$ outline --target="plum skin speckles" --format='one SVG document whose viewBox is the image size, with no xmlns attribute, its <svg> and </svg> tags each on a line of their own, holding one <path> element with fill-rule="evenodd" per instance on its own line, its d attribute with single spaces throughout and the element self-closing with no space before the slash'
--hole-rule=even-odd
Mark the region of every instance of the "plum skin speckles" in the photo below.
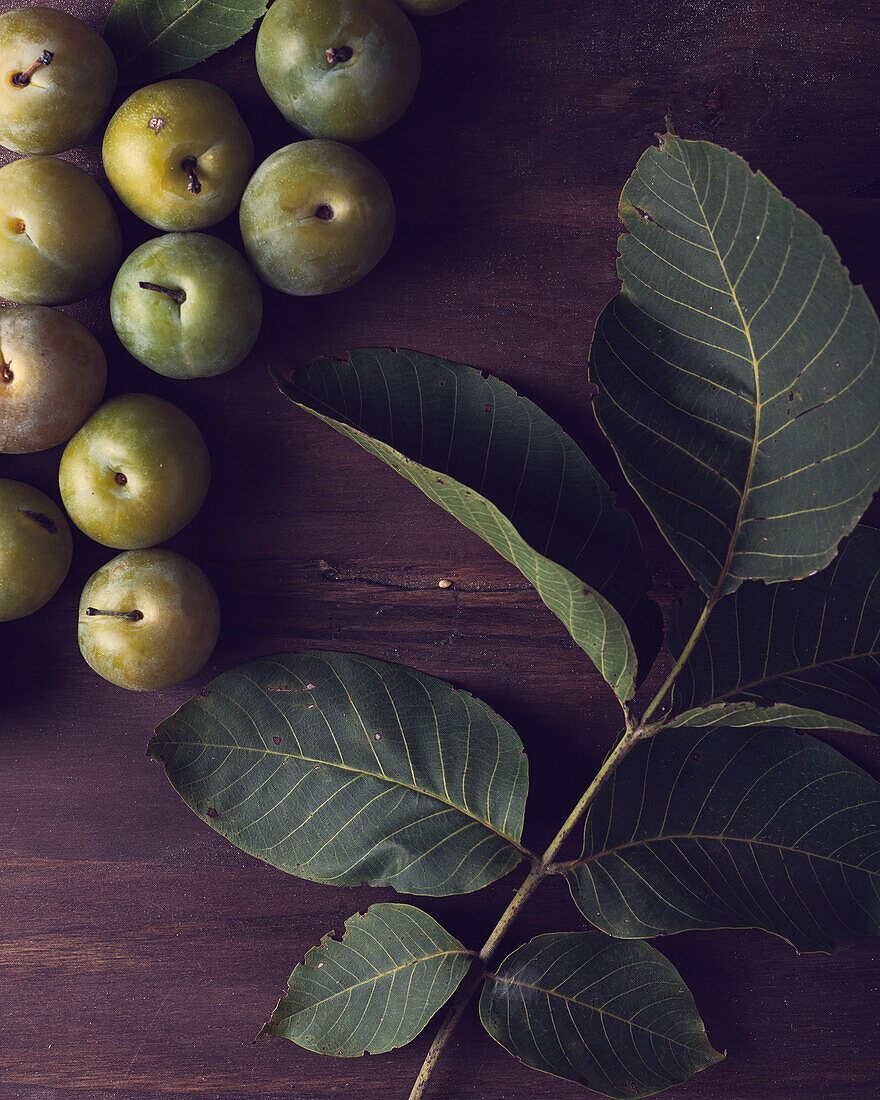
<svg viewBox="0 0 880 1100">
<path fill-rule="evenodd" d="M 90 295 L 117 269 L 122 250 L 122 237 L 118 219 L 106 195 L 88 174 L 66 161 L 51 157 L 33 156 L 14 161 L 0 168 L 0 295 L 16 303 L 58 305 L 76 301 Z"/>
<path fill-rule="evenodd" d="M 59 481 L 62 499 L 71 519 L 84 533 L 97 542 L 118 549 L 137 549 L 152 546 L 175 535 L 194 517 L 205 499 L 210 479 L 210 460 L 205 442 L 193 421 L 173 404 L 148 394 L 126 394 L 104 403 L 69 442 L 60 460 Z"/>
<path fill-rule="evenodd" d="M 103 163 L 110 184 L 124 204 L 143 221 L 163 231 L 182 231 L 204 229 L 224 219 L 236 208 L 253 166 L 253 140 L 232 99 L 219 87 L 197 79 L 174 79 L 151 84 L 131 94 L 113 115 L 104 136 L 102 150 Z"/>
<path fill-rule="evenodd" d="M 201 569 L 185 557 L 167 550 L 150 549 L 129 551 L 117 556 L 94 573 L 85 585 L 80 602 L 78 636 L 81 654 L 94 671 L 117 686 L 136 691 L 159 690 L 191 677 L 204 666 L 216 646 L 220 624 L 220 607 L 214 589 Z M 139 619 L 100 612 L 127 613 L 141 611 Z"/>
<path fill-rule="evenodd" d="M 35 612 L 49 601 L 66 578 L 72 559 L 72 543 L 71 532 L 62 512 L 54 502 L 36 489 L 24 483 L 0 478 L 0 622 L 17 619 Z"/>
<path fill-rule="evenodd" d="M 261 23 L 255 50 L 258 75 L 268 94 L 288 122 L 307 135 L 343 141 L 364 141 L 386 130 L 405 112 L 417 88 L 421 65 L 419 42 L 413 27 L 395 0 L 275 0 Z"/>
<path fill-rule="evenodd" d="M 127 350 L 142 363 L 163 376 L 178 378 L 208 377 L 228 372 L 241 362 L 252 349 L 260 331 L 262 316 L 262 298 L 259 282 L 244 258 L 229 244 L 203 233 L 174 233 L 144 243 L 125 260 L 113 284 L 110 306 L 114 329 Z M 161 292 L 163 287 L 175 296 Z"/>
<path fill-rule="evenodd" d="M 104 40 L 79 19 L 57 9 L 35 6 L 10 10 L 0 16 L 0 144 L 11 150 L 30 155 L 47 155 L 61 153 L 85 141 L 98 127 L 107 110 L 117 82 L 117 67 L 111 50 Z M 16 73 L 26 73 L 36 65 L 33 75 L 22 82 L 12 80 Z"/>
<path fill-rule="evenodd" d="M 359 281 L 378 263 L 391 244 L 395 222 L 394 200 L 385 178 L 369 160 L 354 149 L 333 141 L 317 139 L 296 142 L 275 152 L 258 167 L 242 198 L 240 224 L 246 252 L 258 275 L 271 286 L 288 294 L 307 296 L 341 291 Z"/>
<path fill-rule="evenodd" d="M 0 453 L 31 453 L 48 449 L 68 440 L 97 406 L 104 392 L 107 373 L 106 358 L 98 342 L 83 325 L 59 311 L 41 306 L 20 306 L 0 309 Z"/>
</svg>

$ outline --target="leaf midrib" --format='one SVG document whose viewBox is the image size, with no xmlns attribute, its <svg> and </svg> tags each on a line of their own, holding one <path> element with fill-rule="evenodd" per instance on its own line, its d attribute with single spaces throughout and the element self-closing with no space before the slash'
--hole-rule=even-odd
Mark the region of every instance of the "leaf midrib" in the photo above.
<svg viewBox="0 0 880 1100">
<path fill-rule="evenodd" d="M 804 849 L 782 844 L 754 839 L 721 835 L 687 833 L 683 834 L 668 834 L 629 841 L 623 844 L 604 849 L 600 852 L 581 858 L 563 866 L 564 871 L 574 870 L 600 860 L 605 856 L 614 855 L 632 848 L 638 848 L 666 841 L 714 841 L 720 843 L 741 844 L 750 847 L 767 847 L 782 852 L 790 852 L 797 855 L 817 859 L 841 867 L 880 877 L 880 871 L 874 871 L 860 866 Z"/>
<path fill-rule="evenodd" d="M 439 794 L 416 787 L 401 780 L 336 761 L 325 760 L 303 756 L 274 749 L 210 742 L 202 740 L 192 741 L 179 739 L 153 742 L 158 746 L 165 745 L 172 747 L 202 747 L 254 753 L 266 756 L 278 756 L 290 760 L 330 767 L 382 781 L 390 785 L 400 787 L 435 800 L 459 812 L 480 824 L 518 850 L 526 859 L 531 854 L 520 843 L 466 807 L 461 806 L 445 799 Z M 175 720 L 184 721 L 178 716 Z"/>
<path fill-rule="evenodd" d="M 714 232 L 699 198 L 682 142 L 677 142 L 683 156 L 681 162 L 687 174 L 688 181 L 730 292 L 731 298 L 739 315 L 743 333 L 746 338 L 751 359 L 755 386 L 755 411 L 753 436 L 749 460 L 736 517 L 732 528 L 726 556 L 710 598 L 713 603 L 720 599 L 731 567 L 755 468 L 759 443 L 761 408 L 761 392 L 759 368 L 759 360 L 755 352 L 749 324 L 746 320 L 734 285 L 731 281 L 717 243 Z"/>
<path fill-rule="evenodd" d="M 648 1034 L 680 1046 L 686 1050 L 691 1051 L 695 1049 L 693 1045 L 651 1029 L 632 1020 L 618 1015 L 598 1006 L 579 1000 L 575 997 L 566 996 L 553 989 L 549 989 L 513 978 L 501 977 L 497 974 L 492 975 L 493 980 L 499 983 L 513 985 L 520 988 L 529 989 L 547 996 L 553 996 L 568 1003 L 577 1005 L 586 1009 L 622 1023 L 631 1028 L 636 1028 Z"/>
<path fill-rule="evenodd" d="M 382 979 L 410 968 L 425 963 L 434 959 L 460 955 L 472 958 L 475 953 L 464 948 L 443 951 L 425 956 L 413 957 L 410 961 L 385 971 L 378 972 L 371 977 L 344 987 L 330 995 L 285 1016 L 284 1020 L 291 1020 L 302 1013 L 314 1010 L 346 993 L 350 994 L 355 990 L 375 983 Z"/>
<path fill-rule="evenodd" d="M 448 485 L 458 486 L 477 500 L 482 501 L 512 532 L 536 563 L 535 576 L 541 566 L 563 575 L 562 579 L 568 588 L 572 613 L 566 625 L 579 647 L 586 652 L 572 629 L 574 606 L 573 593 L 579 590 L 589 591 L 603 622 L 603 638 L 607 638 L 609 617 L 606 611 L 606 606 L 619 622 L 623 639 L 629 648 L 627 660 L 616 678 L 612 680 L 605 667 L 603 657 L 605 645 L 604 640 L 594 661 L 600 672 L 620 699 L 628 699 L 632 693 L 636 660 L 634 646 L 624 617 L 602 593 L 567 567 L 547 557 L 528 542 L 511 519 L 496 504 L 477 489 L 472 488 L 442 470 L 433 468 L 408 456 L 390 444 L 373 436 L 337 415 L 324 414 L 311 405 L 288 395 L 293 403 L 344 434 L 360 437 L 372 446 L 383 448 L 400 460 L 402 465 L 415 467 L 427 475 L 444 476 Z M 431 494 L 411 476 L 398 468 L 398 473 L 431 500 L 438 504 L 464 526 L 464 522 L 436 498 L 439 494 Z M 480 535 L 496 552 L 529 579 L 525 573 L 511 558 L 504 555 L 485 535 Z M 529 581 L 546 604 L 537 581 Z"/>
<path fill-rule="evenodd" d="M 165 36 L 169 34 L 180 21 L 186 19 L 204 4 L 217 4 L 217 0 L 193 0 L 184 10 L 161 30 L 155 37 L 148 39 L 142 47 L 127 56 L 123 64 L 128 67 L 134 59 L 138 58 L 158 44 Z M 170 56 L 182 56 L 171 51 L 164 50 Z M 221 4 L 226 11 L 235 10 Z M 137 1 L 135 0 L 135 9 L 138 10 Z M 259 16 L 255 15 L 254 23 Z M 138 19 L 140 23 L 140 16 L 138 11 Z"/>
<path fill-rule="evenodd" d="M 730 699 L 735 700 L 737 695 L 743 692 L 775 682 L 797 673 L 835 665 L 845 665 L 849 662 L 880 656 L 880 651 L 876 650 L 863 652 L 852 652 L 842 657 L 836 657 L 797 666 L 773 676 L 740 684 L 728 691 L 720 695 L 715 695 L 698 705 L 704 707 Z M 785 705 L 798 706 L 802 704 L 789 703 Z M 812 706 L 804 709 L 818 709 Z"/>
</svg>

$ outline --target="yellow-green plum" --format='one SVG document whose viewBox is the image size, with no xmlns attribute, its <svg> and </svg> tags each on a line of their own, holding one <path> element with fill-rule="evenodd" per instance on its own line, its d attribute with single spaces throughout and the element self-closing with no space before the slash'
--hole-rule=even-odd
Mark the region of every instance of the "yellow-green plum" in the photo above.
<svg viewBox="0 0 880 1100">
<path fill-rule="evenodd" d="M 122 265 L 112 288 L 110 307 L 114 328 L 127 350 L 142 363 L 162 375 L 178 378 L 206 377 L 226 373 L 242 361 L 252 349 L 261 328 L 262 298 L 259 282 L 245 259 L 233 247 L 214 237 L 199 233 L 176 233 L 150 240 L 135 250 Z"/>
<path fill-rule="evenodd" d="M 415 93 L 421 71 L 419 43 L 410 21 L 394 0 L 275 0 L 262 22 L 256 42 L 257 71 L 264 88 L 287 120 L 309 136 L 351 141 L 363 141 L 387 129 L 404 113 Z"/>
<path fill-rule="evenodd" d="M 366 157 L 347 146 L 332 141 L 315 139 L 296 142 L 275 152 L 260 165 L 248 185 L 241 203 L 240 224 L 247 255 L 260 277 L 271 286 L 291 295 L 317 295 L 342 290 L 357 282 L 379 262 L 391 243 L 395 222 L 394 200 L 385 178 Z"/>
<path fill-rule="evenodd" d="M 58 9 L 36 6 L 13 9 L 0 16 L 0 144 L 11 150 L 27 154 L 52 154 L 65 151 L 87 139 L 97 128 L 107 109 L 116 86 L 117 68 L 112 52 L 103 39 L 80 20 Z"/>
<path fill-rule="evenodd" d="M 41 451 L 68 441 L 98 405 L 105 389 L 107 370 L 106 359 L 100 345 L 91 333 L 77 321 L 56 310 L 41 306 L 21 306 L 0 309 L 0 453 L 24 453 Z"/>
<path fill-rule="evenodd" d="M 49 157 L 28 157 L 11 162 L 0 169 L 0 295 L 12 301 L 30 304 L 59 305 L 82 299 L 99 287 L 117 268 L 123 247 L 118 219 L 106 195 L 88 174 L 68 162 Z"/>
<path fill-rule="evenodd" d="M 60 462 L 59 481 L 62 500 L 70 518 L 84 533 L 97 542 L 118 549 L 145 548 L 166 540 L 183 528 L 195 516 L 205 499 L 210 479 L 210 460 L 203 437 L 192 420 L 172 403 L 150 395 L 130 394 L 108 400 L 90 417 L 65 448 Z"/>
<path fill-rule="evenodd" d="M 61 511 L 53 501 L 32 486 L 13 480 L 0 479 L 0 622 L 27 616 L 42 607 L 56 592 L 67 575 L 72 559 L 72 540 L 69 527 Z"/>
<path fill-rule="evenodd" d="M 102 151 L 104 167 L 110 183 L 124 204 L 146 223 L 165 231 L 185 231 L 205 228 L 222 220 L 236 208 L 253 167 L 253 145 L 251 136 L 232 99 L 217 86 L 195 79 L 174 79 L 151 84 L 133 93 L 115 112 L 105 132 Z"/>
<path fill-rule="evenodd" d="M 444 13 L 460 5 L 465 0 L 397 0 L 403 8 L 412 13 L 422 15 L 430 15 Z"/>
<path fill-rule="evenodd" d="M 202 570 L 188 559 L 170 551 L 141 549 L 121 553 L 94 573 L 84 587 L 79 608 L 78 639 L 82 655 L 91 668 L 108 681 L 129 690 L 142 691 L 163 689 L 191 677 L 205 665 L 217 642 L 221 615 L 216 593 Z"/>
</svg>

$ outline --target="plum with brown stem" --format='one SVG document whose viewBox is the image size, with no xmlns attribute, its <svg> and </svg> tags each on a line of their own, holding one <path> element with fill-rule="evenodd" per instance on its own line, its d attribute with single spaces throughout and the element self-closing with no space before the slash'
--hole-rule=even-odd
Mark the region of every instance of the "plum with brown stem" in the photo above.
<svg viewBox="0 0 880 1100">
<path fill-rule="evenodd" d="M 168 550 L 132 550 L 117 556 L 94 573 L 84 587 L 79 608 L 78 640 L 82 655 L 93 670 L 116 685 L 135 691 L 159 690 L 191 677 L 204 666 L 216 646 L 220 623 L 220 609 L 215 590 L 201 569 L 188 559 Z"/>
<path fill-rule="evenodd" d="M 65 579 L 72 561 L 72 540 L 70 530 L 61 511 L 53 501 L 35 488 L 19 481 L 0 479 L 0 621 L 14 620 L 33 613 L 50 600 Z"/>
<path fill-rule="evenodd" d="M 79 19 L 57 9 L 35 6 L 14 9 L 0 15 L 0 144 L 15 152 L 44 155 L 63 152 L 86 140 L 97 128 L 107 110 L 117 82 L 117 68 L 112 52 L 104 40 Z"/>
</svg>

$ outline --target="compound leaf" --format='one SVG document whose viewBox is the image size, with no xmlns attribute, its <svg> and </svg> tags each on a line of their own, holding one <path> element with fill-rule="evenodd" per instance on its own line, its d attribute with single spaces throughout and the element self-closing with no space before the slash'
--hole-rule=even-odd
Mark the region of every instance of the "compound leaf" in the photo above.
<svg viewBox="0 0 880 1100">
<path fill-rule="evenodd" d="M 480 1018 L 491 1036 L 526 1065 L 574 1082 L 613 1098 L 648 1097 L 719 1061 L 723 1056 L 711 1047 L 692 997 L 676 970 L 663 955 L 644 942 L 615 940 L 598 931 L 540 935 L 505 958 L 495 974 L 487 977 L 480 1003 Z"/>
<path fill-rule="evenodd" d="M 446 683 L 405 667 L 351 654 L 308 652 L 297 655 L 283 654 L 245 664 L 220 676 L 158 727 L 147 754 L 163 762 L 169 779 L 190 808 L 238 847 L 287 872 L 315 881 L 344 885 L 389 885 L 413 893 L 436 895 L 474 891 L 511 870 L 526 854 L 519 843 L 528 786 L 527 760 L 516 732 L 485 704 Z"/>
<path fill-rule="evenodd" d="M 659 611 L 646 595 L 649 581 L 636 528 L 630 514 L 616 507 L 610 490 L 584 454 L 551 418 L 507 385 L 468 366 L 416 352 L 385 349 L 353 350 L 345 363 L 321 358 L 287 376 L 275 374 L 276 383 L 291 400 L 381 459 L 513 563 L 533 585 L 623 701 L 633 694 L 639 662 L 647 670 L 657 653 L 661 632 Z"/>
<path fill-rule="evenodd" d="M 104 35 L 117 60 L 120 84 L 127 85 L 151 81 L 188 68 L 233 44 L 250 31 L 255 23 L 266 11 L 268 0 L 124 0 L 116 0 L 105 22 Z"/>
<path fill-rule="evenodd" d="M 282 997 L 260 1035 L 282 1036 L 311 1051 L 345 1057 L 384 1053 L 412 1041 L 453 993 L 469 969 L 473 955 L 428 914 L 412 906 L 398 903 L 379 903 L 348 919 L 341 941 L 328 934 L 305 957 L 290 976 L 288 992 Z"/>
<path fill-rule="evenodd" d="M 715 606 L 704 630 L 675 683 L 672 726 L 749 725 L 784 725 L 880 734 L 880 531 L 859 525 L 843 544 L 837 558 L 825 570 L 805 580 L 771 585 L 750 581 Z M 698 619 L 704 603 L 696 592 L 689 592 L 673 614 L 669 635 L 670 651 L 678 658 Z"/>
<path fill-rule="evenodd" d="M 709 730 L 667 729 L 633 748 L 587 812 L 583 856 L 565 871 L 576 903 L 590 922 L 618 937 L 645 937 L 687 930 L 756 927 L 783 937 L 800 950 L 834 952 L 880 930 L 880 784 L 825 743 L 781 728 L 752 730 L 714 728 Z"/>
<path fill-rule="evenodd" d="M 815 223 L 739 157 L 710 143 L 685 141 L 670 133 L 642 156 L 620 199 L 620 215 L 629 233 L 620 238 L 618 271 L 624 287 L 599 318 L 591 351 L 591 375 L 599 390 L 593 408 L 629 479 L 653 515 L 670 544 L 706 595 L 731 593 L 746 579 L 777 581 L 801 578 L 827 565 L 868 504 L 880 478 L 880 371 L 877 318 L 862 289 L 853 286 L 834 248 Z"/>
</svg>

